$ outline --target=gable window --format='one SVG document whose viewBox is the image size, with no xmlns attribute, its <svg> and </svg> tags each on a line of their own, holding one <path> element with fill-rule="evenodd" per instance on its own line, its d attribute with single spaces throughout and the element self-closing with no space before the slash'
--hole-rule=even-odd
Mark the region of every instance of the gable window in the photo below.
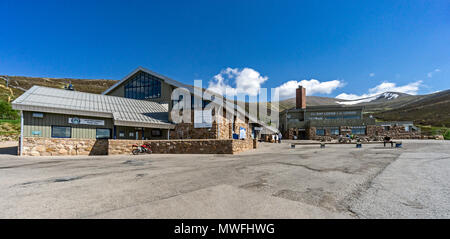
<svg viewBox="0 0 450 239">
<path fill-rule="evenodd" d="M 153 99 L 161 97 L 161 81 L 157 78 L 151 75 L 144 72 L 138 72 L 125 86 L 125 97 L 133 99 Z"/>
</svg>

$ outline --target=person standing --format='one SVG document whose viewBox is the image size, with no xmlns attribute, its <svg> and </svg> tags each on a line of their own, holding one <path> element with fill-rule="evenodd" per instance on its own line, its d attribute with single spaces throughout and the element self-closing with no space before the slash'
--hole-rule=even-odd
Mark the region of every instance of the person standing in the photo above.
<svg viewBox="0 0 450 239">
<path fill-rule="evenodd" d="M 278 134 L 279 143 L 281 143 L 282 135 L 280 131 Z"/>
</svg>

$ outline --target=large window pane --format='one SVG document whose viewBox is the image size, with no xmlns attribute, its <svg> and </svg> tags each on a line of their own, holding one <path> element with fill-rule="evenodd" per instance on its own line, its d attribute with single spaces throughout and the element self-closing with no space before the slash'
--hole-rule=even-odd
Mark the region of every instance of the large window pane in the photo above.
<svg viewBox="0 0 450 239">
<path fill-rule="evenodd" d="M 111 133 L 110 129 L 102 129 L 98 128 L 100 129 L 96 129 L 96 138 L 99 139 L 107 139 L 111 138 Z"/>
<path fill-rule="evenodd" d="M 52 138 L 71 138 L 71 127 L 56 126 L 52 126 Z"/>
<path fill-rule="evenodd" d="M 330 131 L 331 135 L 339 135 L 339 129 L 336 128 L 332 128 Z"/>
<path fill-rule="evenodd" d="M 366 134 L 365 130 L 366 132 L 366 127 L 364 126 L 359 126 L 355 127 L 352 127 L 352 134 L 357 135 L 364 135 Z"/>
</svg>

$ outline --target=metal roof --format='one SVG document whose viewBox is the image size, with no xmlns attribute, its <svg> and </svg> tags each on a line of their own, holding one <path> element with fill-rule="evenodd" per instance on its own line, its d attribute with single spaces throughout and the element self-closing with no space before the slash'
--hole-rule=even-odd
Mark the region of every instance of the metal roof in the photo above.
<svg viewBox="0 0 450 239">
<path fill-rule="evenodd" d="M 34 86 L 18 98 L 12 102 L 13 108 L 17 110 L 34 111 L 53 113 L 78 115 L 109 118 L 113 118 L 116 125 L 133 126 L 139 125 L 139 127 L 174 128 L 173 124 L 169 123 L 168 118 L 168 110 L 167 106 L 154 102 L 130 99 L 121 97 L 88 93 L 51 88 L 39 86 Z"/>
</svg>

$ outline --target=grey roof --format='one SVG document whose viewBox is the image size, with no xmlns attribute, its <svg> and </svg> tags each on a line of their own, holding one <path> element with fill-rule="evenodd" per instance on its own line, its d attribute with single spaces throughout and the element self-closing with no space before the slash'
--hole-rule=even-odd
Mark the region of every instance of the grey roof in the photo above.
<svg viewBox="0 0 450 239">
<path fill-rule="evenodd" d="M 164 128 L 174 128 L 173 124 L 169 123 L 168 118 L 168 110 L 167 106 L 154 102 L 124 98 L 106 95 L 95 94 L 73 91 L 38 86 L 34 86 L 18 98 L 12 102 L 13 108 L 17 110 L 34 111 L 53 113 L 78 115 L 98 117 L 113 118 L 116 125 L 147 127 Z"/>
</svg>

